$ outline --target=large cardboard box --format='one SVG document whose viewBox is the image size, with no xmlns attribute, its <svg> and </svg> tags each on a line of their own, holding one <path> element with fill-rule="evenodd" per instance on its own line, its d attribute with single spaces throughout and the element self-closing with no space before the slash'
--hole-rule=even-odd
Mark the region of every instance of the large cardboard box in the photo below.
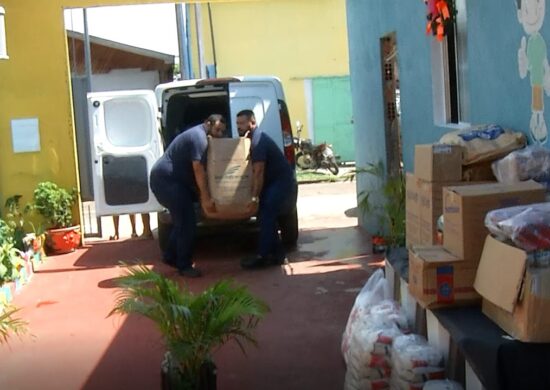
<svg viewBox="0 0 550 390">
<path fill-rule="evenodd" d="M 478 303 L 480 299 L 473 286 L 476 274 L 476 265 L 471 262 L 461 259 L 448 252 L 441 246 L 418 246 L 409 249 L 409 289 L 411 293 L 424 308 L 431 308 Z"/>
<path fill-rule="evenodd" d="M 450 185 L 466 185 L 470 183 L 456 182 L 445 183 L 441 182 L 429 182 L 419 178 L 407 172 L 406 181 L 406 236 L 407 246 L 418 245 L 434 245 L 438 243 L 437 234 L 437 220 L 443 213 L 443 187 Z"/>
<path fill-rule="evenodd" d="M 236 139 L 224 138 L 209 138 L 208 144 L 207 161 L 207 170 L 208 182 L 210 193 L 216 205 L 218 216 L 225 217 L 242 214 L 251 200 L 252 182 L 252 170 L 251 163 L 249 159 L 250 141 L 248 138 L 240 138 Z"/>
<path fill-rule="evenodd" d="M 515 247 L 499 241 L 489 235 L 485 241 L 483 252 L 478 269 L 474 286 L 483 298 L 482 311 L 505 331 L 515 338 L 525 342 L 550 342 L 550 268 L 535 268 L 529 266 L 529 256 L 535 256 Z M 550 256 L 548 253 L 537 253 L 538 256 Z"/>
<path fill-rule="evenodd" d="M 511 184 L 493 183 L 462 186 L 445 187 L 443 194 L 444 220 L 444 247 L 459 258 L 475 261 L 479 261 L 483 248 L 484 240 L 488 233 L 484 223 L 487 212 L 496 209 L 518 205 L 543 202 L 545 197 L 545 190 L 543 186 L 533 181 Z"/>
<path fill-rule="evenodd" d="M 431 182 L 457 182 L 462 180 L 462 146 L 458 145 L 430 144 L 425 145 L 415 145 L 415 176 L 421 179 Z"/>
</svg>

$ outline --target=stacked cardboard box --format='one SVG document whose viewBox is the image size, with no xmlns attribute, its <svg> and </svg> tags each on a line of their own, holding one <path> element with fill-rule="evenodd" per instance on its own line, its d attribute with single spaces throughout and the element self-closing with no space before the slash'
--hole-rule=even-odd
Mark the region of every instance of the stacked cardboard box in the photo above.
<svg viewBox="0 0 550 390">
<path fill-rule="evenodd" d="M 545 190 L 543 186 L 533 181 L 512 184 L 492 183 L 455 187 L 445 187 L 444 192 L 444 246 L 448 251 L 461 258 L 478 264 L 483 250 L 484 240 L 488 233 L 485 224 L 485 217 L 488 212 L 493 210 L 512 206 L 543 202 L 545 197 Z"/>
<path fill-rule="evenodd" d="M 549 258 L 550 253 L 546 252 L 527 253 L 523 250 L 499 241 L 487 235 L 475 282 L 475 289 L 483 296 L 482 311 L 505 331 L 517 339 L 526 342 L 550 342 L 550 268 L 546 267 L 539 268 L 528 265 L 535 256 Z"/>
<path fill-rule="evenodd" d="M 491 210 L 513 205 L 526 204 L 542 201 L 544 197 L 544 189 L 539 184 L 532 182 L 509 185 L 494 183 L 479 184 L 462 182 L 458 185 L 448 182 L 426 182 L 416 177 L 418 170 L 415 165 L 415 175 L 407 176 L 407 242 L 414 245 L 409 248 L 409 290 L 423 307 L 430 308 L 471 303 L 481 299 L 473 287 L 483 246 L 483 241 L 487 233 L 484 223 L 486 213 Z M 431 226 L 435 232 L 437 218 L 442 212 L 444 217 L 443 246 L 433 246 L 434 239 L 428 240 L 429 221 L 433 221 Z M 448 157 L 453 163 L 446 161 L 439 156 L 431 158 L 440 166 L 447 166 L 446 171 L 451 172 L 456 162 L 451 153 Z M 429 158 L 415 155 L 415 163 L 424 164 Z M 425 153 L 426 147 L 416 147 L 415 153 Z M 422 202 L 422 194 L 431 200 Z M 424 175 L 420 173 L 422 177 L 435 177 Z"/>
<path fill-rule="evenodd" d="M 408 173 L 406 179 L 406 233 L 407 245 L 432 245 L 437 243 L 437 220 L 442 213 L 443 206 L 442 201 L 442 190 L 444 186 L 461 184 L 462 150 L 461 146 L 441 145 L 416 145 L 415 150 L 415 175 Z"/>
<path fill-rule="evenodd" d="M 437 221 L 443 212 L 443 188 L 447 186 L 461 185 L 462 171 L 462 150 L 461 146 L 439 145 L 416 145 L 415 150 L 415 174 L 407 174 L 406 181 L 406 236 L 409 249 L 409 292 L 423 307 L 433 307 L 435 303 L 445 304 L 452 303 L 457 299 L 468 298 L 475 292 L 471 286 L 473 282 L 470 277 L 470 272 L 462 266 L 462 260 L 448 252 L 441 246 L 433 246 L 439 242 L 438 238 Z M 464 278 L 454 277 L 459 272 Z M 457 266 L 461 271 L 454 272 Z"/>
</svg>

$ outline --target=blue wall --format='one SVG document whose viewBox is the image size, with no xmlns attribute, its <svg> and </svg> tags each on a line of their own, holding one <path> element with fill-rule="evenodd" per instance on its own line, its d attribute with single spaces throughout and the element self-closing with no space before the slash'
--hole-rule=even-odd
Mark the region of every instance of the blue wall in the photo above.
<svg viewBox="0 0 550 390">
<path fill-rule="evenodd" d="M 380 37 L 396 31 L 401 98 L 401 128 L 405 171 L 413 171 L 414 144 L 435 142 L 450 129 L 436 126 L 433 119 L 431 53 L 430 43 L 434 38 L 425 34 L 426 6 L 422 0 L 347 0 L 347 9 L 351 82 L 355 128 L 357 166 L 385 159 L 384 115 L 382 93 L 380 46 Z M 497 123 L 505 127 L 528 134 L 531 114 L 531 89 L 528 77 L 521 80 L 518 69 L 518 51 L 521 39 L 525 34 L 518 20 L 515 0 L 484 0 L 480 1 L 467 1 L 467 83 L 470 99 L 467 109 L 470 124 Z M 550 10 L 547 9 L 545 21 L 541 33 L 550 46 Z M 358 193 L 373 185 L 366 177 L 358 181 Z M 362 221 L 371 232 L 376 231 L 376 222 L 367 219 Z M 550 106 L 546 95 L 546 121 L 550 125 Z"/>
</svg>

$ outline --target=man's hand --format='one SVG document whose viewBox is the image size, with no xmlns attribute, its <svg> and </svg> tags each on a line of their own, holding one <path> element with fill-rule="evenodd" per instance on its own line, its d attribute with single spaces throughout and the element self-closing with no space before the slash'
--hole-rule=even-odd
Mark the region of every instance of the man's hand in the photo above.
<svg viewBox="0 0 550 390">
<path fill-rule="evenodd" d="M 209 197 L 201 197 L 201 201 L 200 201 L 203 211 L 207 216 L 211 214 L 216 213 L 216 209 L 215 202 Z"/>
<path fill-rule="evenodd" d="M 247 214 L 249 214 L 251 216 L 256 215 L 258 211 L 258 202 L 256 201 L 251 201 L 247 206 Z"/>
</svg>

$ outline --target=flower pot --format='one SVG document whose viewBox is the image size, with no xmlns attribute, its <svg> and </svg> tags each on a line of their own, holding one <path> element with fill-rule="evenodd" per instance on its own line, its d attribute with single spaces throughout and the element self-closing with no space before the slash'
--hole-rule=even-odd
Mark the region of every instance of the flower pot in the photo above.
<svg viewBox="0 0 550 390">
<path fill-rule="evenodd" d="M 194 380 L 189 380 L 189 378 L 185 378 L 179 369 L 177 362 L 173 359 L 171 353 L 167 352 L 161 365 L 161 390 L 216 390 L 216 365 L 211 361 L 206 361 L 202 364 L 198 378 L 194 378 Z"/>
<path fill-rule="evenodd" d="M 73 252 L 80 244 L 81 238 L 80 225 L 57 229 L 51 229 L 47 230 L 46 247 L 48 252 L 53 255 Z"/>
</svg>

